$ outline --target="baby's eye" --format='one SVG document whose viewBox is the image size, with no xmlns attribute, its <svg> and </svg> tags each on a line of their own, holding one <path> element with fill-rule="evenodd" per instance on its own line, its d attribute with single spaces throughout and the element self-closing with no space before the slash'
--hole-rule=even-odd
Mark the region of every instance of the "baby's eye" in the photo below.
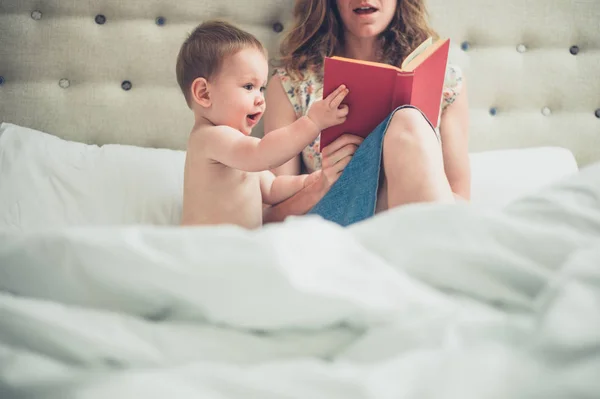
<svg viewBox="0 0 600 399">
<path fill-rule="evenodd" d="M 249 91 L 253 90 L 254 86 L 253 84 L 247 84 L 243 86 L 243 88 Z"/>
<path fill-rule="evenodd" d="M 262 86 L 260 89 L 260 90 L 263 94 L 266 90 L 266 86 Z"/>
</svg>

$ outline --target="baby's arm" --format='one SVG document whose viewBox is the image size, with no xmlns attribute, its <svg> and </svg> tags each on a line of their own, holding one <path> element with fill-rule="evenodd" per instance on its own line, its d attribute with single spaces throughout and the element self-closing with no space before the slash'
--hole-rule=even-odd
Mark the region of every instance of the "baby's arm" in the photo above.
<svg viewBox="0 0 600 399">
<path fill-rule="evenodd" d="M 311 143 L 319 133 L 318 127 L 307 117 L 302 117 L 290 125 L 283 128 L 276 134 L 270 134 L 261 139 L 245 135 L 237 130 L 227 126 L 217 126 L 209 129 L 204 133 L 205 143 L 204 150 L 208 158 L 233 168 L 250 172 L 258 172 L 275 168 L 281 165 L 297 155 L 305 147 Z"/>
<path fill-rule="evenodd" d="M 286 200 L 294 195 L 305 187 L 313 183 L 318 177 L 321 171 L 313 172 L 312 174 L 275 176 L 271 171 L 265 171 L 260 173 L 260 184 L 263 204 L 274 205 Z"/>
<path fill-rule="evenodd" d="M 204 131 L 205 139 L 204 149 L 208 158 L 233 168 L 251 172 L 257 172 L 276 168 L 296 156 L 320 134 L 321 130 L 343 122 L 348 112 L 347 106 L 340 107 L 341 102 L 348 92 L 345 86 L 341 86 L 325 99 L 314 103 L 307 116 L 303 116 L 291 124 L 271 132 L 261 139 L 245 135 L 235 129 L 225 126 L 217 126 Z"/>
</svg>

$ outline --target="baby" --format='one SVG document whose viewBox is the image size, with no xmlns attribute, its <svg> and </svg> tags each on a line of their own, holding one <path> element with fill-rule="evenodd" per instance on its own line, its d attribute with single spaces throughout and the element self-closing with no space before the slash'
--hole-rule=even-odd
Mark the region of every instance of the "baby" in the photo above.
<svg viewBox="0 0 600 399">
<path fill-rule="evenodd" d="M 270 170 L 285 163 L 297 155 L 318 136 L 323 129 L 343 122 L 348 112 L 347 106 L 340 104 L 349 91 L 343 85 L 326 98 L 313 104 L 307 114 L 290 125 L 271 132 L 262 139 L 250 136 L 253 127 L 257 125 L 265 110 L 264 90 L 268 77 L 267 51 L 254 36 L 225 22 L 211 21 L 199 25 L 182 45 L 178 56 L 176 69 L 178 82 L 187 102 L 195 117 L 195 124 L 189 136 L 185 163 L 182 225 L 234 224 L 250 229 L 262 226 L 264 204 L 273 205 L 283 201 L 317 180 L 318 174 L 276 177 Z"/>
</svg>

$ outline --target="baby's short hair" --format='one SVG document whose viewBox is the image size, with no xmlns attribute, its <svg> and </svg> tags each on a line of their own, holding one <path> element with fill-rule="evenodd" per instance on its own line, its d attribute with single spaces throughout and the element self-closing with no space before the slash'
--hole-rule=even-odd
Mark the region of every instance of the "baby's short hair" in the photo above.
<svg viewBox="0 0 600 399">
<path fill-rule="evenodd" d="M 208 80 L 219 72 L 225 58 L 247 48 L 255 48 L 261 51 L 266 55 L 266 50 L 260 41 L 253 35 L 236 27 L 228 22 L 216 20 L 204 22 L 195 28 L 182 45 L 177 58 L 176 71 L 178 83 L 189 106 L 190 104 L 190 86 L 197 77 L 203 77 Z"/>
</svg>

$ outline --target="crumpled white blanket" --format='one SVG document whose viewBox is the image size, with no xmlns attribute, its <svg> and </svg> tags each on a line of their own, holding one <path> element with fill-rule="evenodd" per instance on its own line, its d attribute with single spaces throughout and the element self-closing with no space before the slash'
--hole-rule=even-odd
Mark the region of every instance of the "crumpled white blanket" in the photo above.
<svg viewBox="0 0 600 399">
<path fill-rule="evenodd" d="M 290 218 L 284 223 L 253 232 L 230 226 L 197 228 L 130 226 L 50 229 L 22 232 L 0 230 L 0 398 L 306 398 L 349 399 L 378 398 L 600 398 L 600 165 L 595 165 L 547 189 L 517 201 L 502 210 L 483 210 L 474 206 L 418 204 L 399 208 L 345 230 L 315 217 Z"/>
</svg>

